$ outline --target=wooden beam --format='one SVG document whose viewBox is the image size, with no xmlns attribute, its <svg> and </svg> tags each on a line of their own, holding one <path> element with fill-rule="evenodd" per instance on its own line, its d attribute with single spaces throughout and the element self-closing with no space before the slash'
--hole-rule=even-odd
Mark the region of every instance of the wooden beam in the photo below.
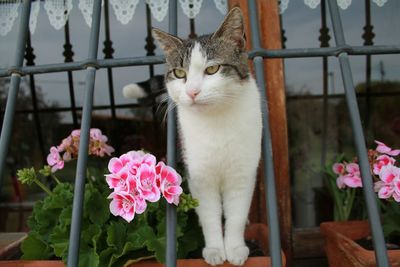
<svg viewBox="0 0 400 267">
<path fill-rule="evenodd" d="M 288 153 L 288 136 L 286 112 L 286 100 L 282 59 L 265 59 L 264 63 L 266 83 L 266 92 L 269 102 L 269 114 L 270 126 L 274 159 L 274 169 L 275 173 L 278 199 L 280 227 L 281 235 L 282 247 L 287 259 L 287 266 L 292 266 L 292 224 L 290 192 L 289 166 Z M 263 47 L 267 49 L 279 49 L 282 47 L 281 40 L 281 32 L 280 21 L 277 0 L 266 0 L 257 2 L 259 14 L 260 32 Z M 251 34 L 249 22 L 248 6 L 246 0 L 229 0 L 229 7 L 238 6 L 242 9 L 245 19 L 246 27 L 247 47 L 251 49 Z M 259 179 L 258 188 L 261 198 L 258 204 L 263 215 L 260 222 L 266 222 L 265 189 L 263 179 Z"/>
</svg>

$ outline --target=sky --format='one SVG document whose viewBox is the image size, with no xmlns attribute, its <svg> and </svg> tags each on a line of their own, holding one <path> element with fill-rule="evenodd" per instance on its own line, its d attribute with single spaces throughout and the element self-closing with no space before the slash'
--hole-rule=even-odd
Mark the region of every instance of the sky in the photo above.
<svg viewBox="0 0 400 267">
<path fill-rule="evenodd" d="M 287 40 L 286 47 L 291 48 L 319 47 L 320 8 L 311 9 L 299 0 L 291 0 L 288 8 L 282 16 L 282 23 Z M 110 8 L 111 36 L 115 52 L 113 58 L 143 56 L 147 53 L 144 48 L 146 35 L 145 16 L 145 1 L 140 1 L 133 18 L 126 26 L 117 21 L 112 8 Z M 322 93 L 322 82 L 321 59 L 316 58 L 308 59 L 285 59 L 285 69 L 286 89 L 289 94 L 301 94 L 305 93 L 318 94 Z M 64 31 L 54 29 L 50 24 L 42 4 L 39 16 L 36 31 L 32 36 L 32 43 L 36 57 L 35 64 L 62 63 L 64 59 L 62 55 L 64 42 Z M 378 45 L 400 44 L 400 19 L 398 15 L 400 10 L 400 1 L 394 0 L 388 0 L 384 7 L 379 7 L 371 3 L 372 20 L 375 35 L 374 43 Z M 364 1 L 355 0 L 347 10 L 341 10 L 341 14 L 347 43 L 351 45 L 362 45 L 363 41 L 361 37 L 365 23 L 364 12 Z M 75 0 L 73 9 L 70 14 L 70 32 L 75 61 L 84 60 L 88 52 L 88 48 L 90 29 L 86 24 Z M 48 74 L 36 75 L 36 84 L 40 86 L 48 102 L 56 102 L 62 106 L 69 104 L 67 77 L 65 73 Z M 144 66 L 117 68 L 113 70 L 116 102 L 121 105 L 131 101 L 123 98 L 121 91 L 122 87 L 129 83 L 148 79 L 148 68 Z M 209 33 L 216 29 L 224 17 L 215 7 L 213 1 L 205 0 L 200 12 L 196 19 L 196 33 L 201 34 Z M 385 79 L 390 80 L 397 80 L 400 75 L 400 55 L 372 56 L 372 79 L 380 79 L 379 63 L 383 61 L 385 69 Z M 0 36 L 0 68 L 12 65 L 14 57 L 18 25 L 17 19 L 11 32 L 4 37 Z M 101 105 L 109 103 L 106 70 L 99 70 L 96 75 L 95 104 Z M 355 84 L 362 82 L 365 78 L 365 56 L 355 56 L 350 58 Z M 334 81 L 328 84 L 332 85 L 330 92 L 339 93 L 343 92 L 339 66 L 336 58 L 329 58 L 329 71 L 333 73 Z M 76 99 L 79 106 L 83 101 L 85 77 L 85 71 L 75 71 L 74 75 Z M 178 36 L 185 37 L 189 32 L 189 20 L 179 7 L 178 30 Z M 98 57 L 103 59 L 104 20 L 102 19 Z M 166 30 L 168 26 L 168 16 L 161 23 L 153 19 L 153 26 Z M 163 73 L 163 65 L 156 67 L 156 73 Z M 335 45 L 333 36 L 329 45 Z M 162 54 L 158 48 L 155 53 Z M 328 27 L 330 22 L 328 16 Z"/>
</svg>

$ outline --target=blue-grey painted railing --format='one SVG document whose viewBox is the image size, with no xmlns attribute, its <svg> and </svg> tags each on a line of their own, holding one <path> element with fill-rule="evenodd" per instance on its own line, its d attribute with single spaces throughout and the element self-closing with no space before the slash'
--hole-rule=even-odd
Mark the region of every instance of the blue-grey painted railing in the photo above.
<svg viewBox="0 0 400 267">
<path fill-rule="evenodd" d="M 264 169 L 265 171 L 264 178 L 266 189 L 266 195 L 267 213 L 269 233 L 270 254 L 272 266 L 275 267 L 282 266 L 280 234 L 278 215 L 278 209 L 276 193 L 274 168 L 272 146 L 269 121 L 269 116 L 268 101 L 266 93 L 266 86 L 264 74 L 264 67 L 263 58 L 257 55 L 253 60 L 256 77 L 262 101 L 262 114 L 263 130 L 262 153 L 264 160 Z M 256 0 L 250 0 L 248 3 L 251 32 L 252 49 L 257 49 L 261 47 L 259 28 L 259 24 Z"/>
<path fill-rule="evenodd" d="M 88 66 L 86 72 L 86 84 L 81 125 L 80 142 L 75 181 L 73 204 L 71 228 L 70 232 L 69 245 L 67 264 L 68 267 L 77 267 L 79 260 L 79 251 L 80 243 L 81 225 L 83 210 L 84 191 L 86 176 L 87 162 L 88 156 L 89 138 L 93 101 L 94 89 L 96 73 L 96 69 L 92 66 Z M 88 51 L 88 60 L 96 60 L 97 56 L 98 48 L 99 35 L 101 15 L 101 1 L 94 1 L 93 8 L 91 30 Z"/>
<path fill-rule="evenodd" d="M 382 228 L 380 221 L 377 203 L 377 199 L 373 188 L 373 184 L 365 141 L 355 92 L 349 58 L 347 53 L 345 52 L 338 55 L 342 76 L 346 96 L 346 100 L 350 116 L 353 132 L 354 139 L 356 146 L 362 179 L 364 198 L 366 202 L 368 215 L 372 233 L 374 247 L 375 249 L 376 261 L 379 267 L 387 267 L 389 266 L 385 243 Z M 339 11 L 336 0 L 330 0 L 328 1 L 336 44 L 339 46 L 346 46 L 345 39 Z"/>
<path fill-rule="evenodd" d="M 166 267 L 176 267 L 176 228 L 177 218 L 176 207 L 173 204 L 167 205 L 166 212 L 167 226 L 166 247 Z M 176 111 L 173 107 L 173 103 L 169 100 L 168 106 L 167 129 L 167 157 L 168 165 L 174 168 L 176 167 L 176 159 L 177 155 L 176 150 L 176 137 L 177 133 L 176 120 Z M 168 28 L 170 34 L 177 35 L 177 0 L 171 0 L 169 3 L 169 24 Z"/>
<path fill-rule="evenodd" d="M 20 85 L 21 75 L 18 71 L 11 71 L 11 77 L 10 88 L 8 94 L 4 117 L 1 131 L 0 144 L 0 189 L 1 191 L 3 179 L 7 155 L 10 143 L 13 124 L 17 99 L 18 94 Z M 20 68 L 23 64 L 24 55 L 29 25 L 29 18 L 31 6 L 31 0 L 24 0 L 23 3 L 19 26 L 19 32 L 16 47 L 16 51 L 13 68 L 16 69 Z"/>
<path fill-rule="evenodd" d="M 87 60 L 63 63 L 38 65 L 34 66 L 13 67 L 4 69 L 0 69 L 0 77 L 5 77 L 10 76 L 11 73 L 16 72 L 23 75 L 49 73 L 82 70 L 86 69 L 88 65 L 94 66 L 97 68 L 112 68 L 132 66 L 137 66 L 153 64 L 161 64 L 165 62 L 164 57 L 160 55 L 156 56 L 136 57 L 109 59 Z M 400 54 L 400 45 L 363 46 L 344 46 L 317 48 L 305 48 L 283 49 L 268 49 L 258 48 L 251 50 L 248 54 L 250 59 L 259 56 L 266 58 L 303 58 L 329 56 L 337 56 L 345 51 L 350 55 L 392 54 Z"/>
<path fill-rule="evenodd" d="M 253 48 L 249 53 L 249 57 L 253 59 L 257 79 L 263 100 L 263 121 L 264 125 L 263 142 L 263 155 L 265 160 L 268 216 L 270 235 L 270 250 L 273 266 L 282 266 L 281 260 L 278 217 L 273 166 L 272 147 L 269 129 L 268 114 L 268 102 L 264 91 L 265 85 L 263 62 L 263 58 L 284 58 L 338 56 L 341 68 L 347 102 L 360 164 L 364 188 L 364 195 L 367 206 L 378 266 L 383 267 L 389 266 L 373 186 L 368 162 L 366 146 L 356 99 L 348 55 L 395 54 L 400 54 L 400 45 L 376 46 L 348 46 L 345 42 L 339 11 L 335 0 L 328 0 L 336 43 L 336 47 L 326 48 L 308 48 L 267 50 L 261 47 L 258 24 L 256 0 L 249 0 L 249 6 Z M 71 230 L 70 237 L 68 261 L 68 267 L 78 266 L 80 233 L 84 192 L 84 186 L 88 153 L 88 146 L 96 69 L 155 64 L 160 64 L 164 62 L 164 56 L 156 56 L 98 60 L 97 54 L 101 13 L 101 1 L 94 1 L 93 14 L 88 56 L 86 60 L 77 62 L 31 66 L 22 66 L 29 24 L 30 0 L 23 0 L 22 10 L 20 18 L 14 65 L 6 69 L 0 69 L 0 77 L 11 77 L 10 87 L 6 104 L 0 139 L 0 190 L 4 173 L 5 163 L 10 142 L 17 98 L 20 83 L 21 75 L 83 70 L 87 70 L 86 83 L 86 89 L 82 115 L 80 152 L 77 165 Z M 167 207 L 167 267 L 176 267 L 176 209 L 172 206 Z M 168 164 L 174 167 L 176 163 L 176 115 L 173 108 L 168 115 L 168 127 L 167 156 Z M 177 0 L 171 0 L 169 10 L 169 32 L 177 35 Z"/>
</svg>

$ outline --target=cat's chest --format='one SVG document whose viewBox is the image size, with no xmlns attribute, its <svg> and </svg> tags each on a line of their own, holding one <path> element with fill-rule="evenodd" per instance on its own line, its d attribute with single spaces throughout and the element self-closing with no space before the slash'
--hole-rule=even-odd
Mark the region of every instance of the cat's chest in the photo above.
<svg viewBox="0 0 400 267">
<path fill-rule="evenodd" d="M 246 125 L 246 114 L 237 111 L 228 113 L 224 116 L 212 116 L 208 117 L 198 116 L 191 116 L 191 114 L 181 114 L 179 118 L 181 135 L 183 139 L 185 148 L 189 153 L 209 155 L 212 153 L 225 154 L 222 152 L 230 153 L 238 149 L 243 142 L 243 139 L 249 131 L 249 125 Z"/>
</svg>

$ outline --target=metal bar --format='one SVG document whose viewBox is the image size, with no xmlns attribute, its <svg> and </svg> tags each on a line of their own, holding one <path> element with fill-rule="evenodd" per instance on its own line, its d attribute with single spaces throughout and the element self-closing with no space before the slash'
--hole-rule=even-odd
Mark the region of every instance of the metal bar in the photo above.
<svg viewBox="0 0 400 267">
<path fill-rule="evenodd" d="M 328 83 L 328 67 L 329 69 L 328 61 L 328 57 L 324 56 L 322 59 L 322 71 L 323 69 L 322 75 L 323 97 L 323 111 L 322 116 L 323 118 L 322 123 L 321 146 L 321 162 L 320 166 L 325 166 L 326 162 L 328 142 L 327 138 L 328 126 L 328 93 L 329 95 L 328 88 L 329 90 Z M 329 41 L 330 37 L 329 34 L 329 30 L 327 26 L 326 9 L 326 0 L 321 0 L 321 10 L 320 8 L 321 15 L 321 27 L 320 32 L 321 34 L 319 39 L 321 42 L 321 47 L 329 47 Z"/>
<path fill-rule="evenodd" d="M 67 264 L 68 267 L 77 267 L 79 260 L 80 234 L 81 232 L 81 224 L 83 212 L 84 189 L 86 177 L 86 172 L 88 153 L 89 136 L 92 110 L 96 70 L 93 66 L 87 66 L 86 85 L 86 89 L 83 108 L 79 149 L 77 164 L 75 183 L 71 226 L 69 244 Z M 99 35 L 101 15 L 101 1 L 94 1 L 92 16 L 92 21 L 89 45 L 88 58 L 89 61 L 93 61 L 97 58 Z"/>
<path fill-rule="evenodd" d="M 376 196 L 373 189 L 373 181 L 371 175 L 364 135 L 361 122 L 352 76 L 348 53 L 343 53 L 339 55 L 339 60 L 346 96 L 347 104 L 349 111 L 353 130 L 354 140 L 356 144 L 357 151 L 361 172 L 363 187 L 364 198 L 367 205 L 367 211 L 371 228 L 377 264 L 380 267 L 385 267 L 389 265 L 384 238 L 379 216 Z M 345 46 L 345 39 L 341 21 L 340 15 L 336 1 L 330 0 L 328 2 L 331 15 L 331 19 L 336 42 L 338 46 Z"/>
<path fill-rule="evenodd" d="M 266 58 L 304 58 L 313 57 L 332 56 L 336 57 L 345 52 L 349 55 L 358 55 L 381 54 L 396 54 L 400 53 L 400 45 L 371 46 L 356 46 L 342 45 L 338 45 L 335 47 L 313 48 L 305 48 L 283 49 L 268 50 L 263 48 L 253 48 L 253 50 L 248 53 L 250 59 L 259 56 Z"/>
<path fill-rule="evenodd" d="M 13 67 L 9 69 L 0 69 L 0 77 L 4 77 L 9 76 L 13 73 L 19 73 L 23 75 L 30 74 L 38 74 L 60 72 L 81 70 L 85 70 L 88 66 L 93 66 L 97 68 L 113 68 L 118 67 L 139 66 L 153 64 L 163 64 L 165 61 L 163 56 L 147 56 L 143 57 L 134 57 L 128 58 L 110 59 L 88 60 L 65 63 L 49 64 L 33 66 L 21 67 Z"/>
<path fill-rule="evenodd" d="M 167 220 L 166 229 L 167 234 L 166 239 L 166 267 L 176 267 L 176 231 L 177 217 L 176 208 L 173 204 L 168 204 L 166 210 L 166 222 Z M 176 135 L 177 131 L 176 126 L 176 111 L 170 99 L 168 104 L 169 106 L 169 111 L 167 119 L 167 159 L 168 163 L 171 167 L 175 168 L 176 164 Z M 169 2 L 169 26 L 168 24 L 169 33 L 176 36 L 177 34 L 177 0 L 173 0 Z"/>
<path fill-rule="evenodd" d="M 13 73 L 19 73 L 23 75 L 30 74 L 35 74 L 61 72 L 67 71 L 84 70 L 90 65 L 99 68 L 110 68 L 147 65 L 154 64 L 163 64 L 165 61 L 163 56 L 147 56 L 143 57 L 135 57 L 112 59 L 87 60 L 68 63 L 49 64 L 33 66 L 19 67 L 14 67 L 7 69 L 0 69 L 0 77 L 4 77 L 9 76 Z M 389 54 L 400 54 L 400 45 L 365 46 L 354 46 L 342 45 L 342 46 L 323 48 L 310 48 L 288 49 L 283 49 L 267 50 L 259 47 L 248 52 L 249 59 L 252 59 L 258 56 L 265 58 L 306 58 L 311 57 L 334 56 L 336 57 L 345 52 L 349 55 Z"/>
<path fill-rule="evenodd" d="M 262 152 L 264 160 L 264 165 L 265 173 L 264 178 L 266 189 L 266 197 L 267 213 L 269 232 L 269 244 L 272 267 L 282 266 L 281 251 L 280 232 L 279 228 L 278 211 L 277 199 L 275 185 L 275 179 L 273 157 L 271 136 L 269 122 L 268 99 L 265 91 L 266 87 L 264 76 L 264 72 L 263 57 L 258 56 L 253 59 L 257 82 L 261 96 L 262 102 L 263 139 L 262 146 Z M 258 21 L 257 5 L 256 0 L 252 0 L 248 2 L 252 43 L 253 49 L 258 49 L 261 45 Z"/>
<path fill-rule="evenodd" d="M 68 82 L 70 101 L 71 108 L 67 111 L 71 111 L 73 122 L 74 129 L 78 128 L 78 118 L 77 114 L 75 97 L 74 86 L 73 74 L 72 71 L 67 71 Z M 72 50 L 72 45 L 70 42 L 69 25 L 69 21 L 67 21 L 64 27 L 64 33 L 65 39 L 64 50 L 63 54 L 65 58 L 65 62 L 73 62 L 73 57 L 74 53 Z"/>
<path fill-rule="evenodd" d="M 108 0 L 105 0 L 104 7 L 104 14 L 105 34 L 104 49 L 103 51 L 105 55 L 105 59 L 109 59 L 113 58 L 113 54 L 114 50 L 112 47 L 112 44 L 110 31 L 109 12 L 109 4 Z M 113 120 L 113 124 L 116 119 L 115 100 L 114 92 L 113 73 L 111 68 L 107 68 L 108 85 L 110 102 L 111 111 L 111 115 Z"/>
<path fill-rule="evenodd" d="M 365 100 L 364 117 L 364 125 L 367 132 L 368 132 L 370 124 L 370 114 L 373 112 L 370 112 L 371 100 L 370 94 L 371 92 L 371 77 L 372 67 L 371 69 L 372 63 L 372 59 L 371 55 L 366 55 L 366 70 L 365 68 L 366 76 L 366 81 L 365 85 L 366 91 L 367 96 Z M 371 24 L 371 5 L 370 0 L 365 0 L 365 26 L 363 27 L 364 31 L 362 37 L 364 40 L 364 45 L 373 45 L 373 37 L 374 39 L 373 27 Z"/>
<path fill-rule="evenodd" d="M 36 91 L 35 78 L 33 74 L 29 74 L 29 84 L 32 101 L 32 108 L 33 110 L 31 114 L 33 115 L 36 130 L 38 141 L 40 151 L 42 158 L 43 163 L 47 162 L 46 161 L 46 154 L 43 137 L 41 124 L 40 117 L 38 111 L 38 104 Z M 32 66 L 35 64 L 34 61 L 35 56 L 33 52 L 34 50 L 32 46 L 31 45 L 31 41 L 30 34 L 28 34 L 27 39 L 26 52 L 25 56 L 26 60 L 26 65 L 30 65 Z"/>
<path fill-rule="evenodd" d="M 21 77 L 18 73 L 11 74 L 10 88 L 8 94 L 5 112 L 2 126 L 1 130 L 0 143 L 0 192 L 2 187 L 2 181 L 5 169 L 5 165 L 11 138 L 17 98 L 19 90 Z M 16 52 L 14 60 L 14 66 L 19 69 L 23 64 L 25 48 L 28 34 L 29 20 L 31 5 L 31 0 L 24 0 L 23 2 L 21 15 L 20 16 L 19 32 L 17 41 L 16 46 Z"/>
</svg>

